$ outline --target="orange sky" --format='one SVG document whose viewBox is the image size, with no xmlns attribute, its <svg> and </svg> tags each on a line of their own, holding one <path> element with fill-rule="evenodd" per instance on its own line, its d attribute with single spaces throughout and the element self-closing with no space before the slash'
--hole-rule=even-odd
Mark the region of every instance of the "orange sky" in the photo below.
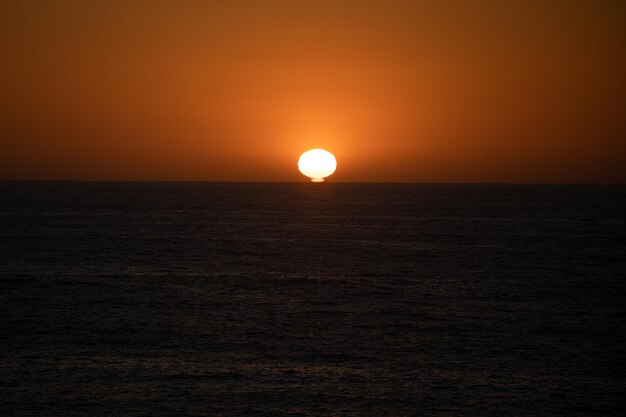
<svg viewBox="0 0 626 417">
<path fill-rule="evenodd" d="M 296 168 L 299 153 L 318 146 L 335 153 L 339 164 L 333 181 L 468 182 L 626 182 L 626 8 L 623 1 L 495 1 L 248 0 L 212 1 L 24 1 L 0 2 L 0 179 L 43 179 L 305 181 Z"/>
</svg>

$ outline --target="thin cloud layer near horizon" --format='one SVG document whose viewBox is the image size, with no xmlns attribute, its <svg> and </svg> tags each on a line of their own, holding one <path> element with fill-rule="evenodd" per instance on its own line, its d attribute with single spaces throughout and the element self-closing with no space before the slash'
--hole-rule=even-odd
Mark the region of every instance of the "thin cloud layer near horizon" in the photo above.
<svg viewBox="0 0 626 417">
<path fill-rule="evenodd" d="M 626 182 L 626 25 L 626 5 L 617 1 L 325 1 L 233 1 L 215 2 L 8 1 L 0 4 L 0 179 L 276 181 L 306 181 L 297 170 L 298 155 L 311 148 L 326 148 L 337 157 L 338 166 L 333 181 L 417 182 Z"/>
</svg>

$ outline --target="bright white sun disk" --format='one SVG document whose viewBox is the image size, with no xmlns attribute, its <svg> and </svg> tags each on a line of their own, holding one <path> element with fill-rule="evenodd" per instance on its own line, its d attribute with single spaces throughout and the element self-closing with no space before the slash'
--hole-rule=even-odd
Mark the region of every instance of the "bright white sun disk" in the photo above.
<svg viewBox="0 0 626 417">
<path fill-rule="evenodd" d="M 302 154 L 299 159 L 298 163 L 298 167 L 301 173 L 310 178 L 314 182 L 322 182 L 327 177 L 335 172 L 337 164 L 334 155 L 329 152 L 322 149 L 312 149 Z"/>
</svg>

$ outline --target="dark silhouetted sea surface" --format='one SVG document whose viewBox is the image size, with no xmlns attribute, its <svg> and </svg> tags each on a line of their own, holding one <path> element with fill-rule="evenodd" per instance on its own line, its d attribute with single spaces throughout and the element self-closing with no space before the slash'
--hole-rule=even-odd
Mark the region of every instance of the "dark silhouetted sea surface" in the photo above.
<svg viewBox="0 0 626 417">
<path fill-rule="evenodd" d="M 332 183 L 0 183 L 0 415 L 7 416 L 175 416 L 179 415 L 442 416 L 602 416 L 619 415 L 626 391 L 626 188 L 619 186 L 338 184 Z"/>
</svg>

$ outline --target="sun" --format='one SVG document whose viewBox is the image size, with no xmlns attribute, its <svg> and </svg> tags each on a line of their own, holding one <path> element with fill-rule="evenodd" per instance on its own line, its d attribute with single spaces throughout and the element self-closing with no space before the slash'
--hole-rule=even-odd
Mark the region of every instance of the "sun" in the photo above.
<svg viewBox="0 0 626 417">
<path fill-rule="evenodd" d="M 333 154 L 323 149 L 313 149 L 303 153 L 300 157 L 298 163 L 298 167 L 301 173 L 310 178 L 314 182 L 323 182 L 325 178 L 331 175 L 335 172 L 337 164 Z"/>
</svg>

